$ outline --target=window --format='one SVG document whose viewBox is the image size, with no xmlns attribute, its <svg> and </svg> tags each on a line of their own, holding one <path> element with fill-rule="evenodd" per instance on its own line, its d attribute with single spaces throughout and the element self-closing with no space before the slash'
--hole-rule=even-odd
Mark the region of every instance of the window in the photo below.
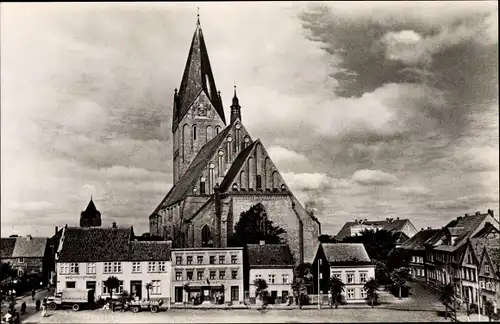
<svg viewBox="0 0 500 324">
<path fill-rule="evenodd" d="M 176 259 L 176 265 L 181 265 L 182 263 L 182 256 L 177 256 Z"/>
<path fill-rule="evenodd" d="M 197 129 L 196 125 L 193 125 L 192 129 L 193 133 L 193 141 L 196 141 L 197 137 Z"/>
<path fill-rule="evenodd" d="M 158 264 L 158 271 L 161 272 L 166 272 L 166 262 L 164 261 L 159 261 Z"/>
<path fill-rule="evenodd" d="M 333 277 L 335 277 L 339 279 L 341 278 L 341 273 L 339 272 L 334 272 L 333 275 Z"/>
<path fill-rule="evenodd" d="M 203 262 L 203 256 L 197 256 L 197 262 L 198 264 L 202 264 Z"/>
<path fill-rule="evenodd" d="M 269 283 L 275 283 L 275 275 L 273 274 L 269 274 L 268 277 L 269 281 L 268 279 Z"/>
<path fill-rule="evenodd" d="M 202 247 L 208 247 L 212 244 L 211 239 L 211 233 L 210 229 L 208 225 L 205 225 L 202 230 Z"/>
<path fill-rule="evenodd" d="M 482 281 L 480 283 L 481 288 L 485 288 L 485 283 L 486 282 Z"/>
<path fill-rule="evenodd" d="M 87 274 L 96 274 L 96 264 L 94 263 L 88 263 L 87 266 Z"/>
<path fill-rule="evenodd" d="M 187 264 L 190 265 L 192 264 L 193 258 L 192 256 L 187 256 L 187 260 L 186 258 L 187 262 Z"/>
<path fill-rule="evenodd" d="M 257 175 L 256 178 L 256 188 L 258 189 L 262 189 L 261 176 L 262 175 Z"/>
<path fill-rule="evenodd" d="M 203 280 L 203 271 L 198 271 L 197 274 L 197 280 Z"/>
<path fill-rule="evenodd" d="M 119 293 L 119 294 L 123 293 L 124 289 L 123 289 L 124 287 L 123 286 L 124 282 L 123 281 L 119 281 L 119 286 L 117 290 L 115 292 Z"/>
<path fill-rule="evenodd" d="M 485 274 L 489 274 L 490 272 L 489 265 L 485 265 Z"/>
<path fill-rule="evenodd" d="M 210 271 L 210 278 L 211 280 L 215 280 L 216 276 L 216 271 Z"/>
<path fill-rule="evenodd" d="M 282 281 L 285 285 L 286 284 L 289 282 L 289 275 L 287 274 L 282 274 Z"/>
<path fill-rule="evenodd" d="M 365 283 L 367 278 L 365 277 L 367 277 L 367 273 L 360 273 L 360 281 L 361 283 Z"/>
<path fill-rule="evenodd" d="M 200 183 L 200 194 L 205 194 L 205 179 L 206 178 L 202 177 Z"/>
<path fill-rule="evenodd" d="M 225 256 L 219 256 L 219 264 L 224 264 L 225 262 Z"/>
<path fill-rule="evenodd" d="M 148 272 L 155 272 L 157 271 L 156 262 L 148 262 Z"/>
<path fill-rule="evenodd" d="M 221 150 L 219 150 L 218 155 L 218 172 L 219 176 L 223 175 L 224 169 L 224 152 Z"/>
<path fill-rule="evenodd" d="M 238 271 L 234 270 L 231 272 L 231 279 L 237 279 L 237 277 Z"/>
<path fill-rule="evenodd" d="M 227 271 L 223 270 L 219 270 L 219 280 L 225 280 L 225 272 Z"/>
<path fill-rule="evenodd" d="M 66 288 L 76 288 L 76 282 L 74 281 L 70 281 L 66 282 Z"/>
<path fill-rule="evenodd" d="M 467 258 L 468 262 L 467 260 L 468 264 L 472 264 L 472 261 L 471 256 L 472 255 L 468 254 Z"/>
<path fill-rule="evenodd" d="M 122 269 L 121 262 L 113 262 L 113 272 L 116 273 L 121 273 Z"/>
<path fill-rule="evenodd" d="M 60 273 L 63 274 L 68 274 L 69 272 L 69 264 L 67 263 L 62 263 L 60 267 Z"/>
<path fill-rule="evenodd" d="M 193 271 L 187 271 L 187 279 L 189 280 L 193 280 Z"/>
<path fill-rule="evenodd" d="M 231 264 L 235 264 L 237 263 L 237 259 L 238 259 L 236 255 L 231 255 Z"/>
<path fill-rule="evenodd" d="M 77 263 L 70 263 L 70 273 L 73 274 L 79 274 L 79 264 Z"/>
<path fill-rule="evenodd" d="M 347 276 L 347 281 L 348 285 L 350 283 L 354 283 L 354 274 L 352 273 L 348 273 Z"/>
<path fill-rule="evenodd" d="M 161 281 L 157 280 L 152 280 L 151 282 L 152 286 L 151 290 L 151 294 L 157 294 L 155 295 L 161 294 L 161 284 L 160 286 Z"/>
<path fill-rule="evenodd" d="M 209 257 L 210 261 L 210 264 L 215 264 L 215 256 L 211 256 Z"/>
<path fill-rule="evenodd" d="M 231 286 L 231 301 L 238 301 L 239 299 L 239 287 L 237 286 Z"/>
<path fill-rule="evenodd" d="M 262 275 L 260 274 L 256 274 L 255 277 L 255 279 L 261 279 L 262 277 Z"/>
<path fill-rule="evenodd" d="M 20 263 L 24 263 L 24 258 L 19 258 L 18 261 Z"/>
<path fill-rule="evenodd" d="M 365 290 L 361 288 L 360 291 L 360 295 L 362 299 L 364 299 L 368 296 L 367 295 Z"/>
<path fill-rule="evenodd" d="M 113 290 L 113 293 L 123 293 L 123 281 L 119 281 L 119 287 L 117 289 Z M 105 281 L 103 281 L 102 284 L 102 293 L 105 294 L 109 294 L 109 290 L 107 286 L 106 288 Z"/>
<path fill-rule="evenodd" d="M 354 299 L 355 291 L 354 289 L 347 289 L 347 299 Z"/>
<path fill-rule="evenodd" d="M 178 271 L 177 273 L 176 271 L 176 281 L 181 281 L 182 279 L 182 272 Z"/>
</svg>

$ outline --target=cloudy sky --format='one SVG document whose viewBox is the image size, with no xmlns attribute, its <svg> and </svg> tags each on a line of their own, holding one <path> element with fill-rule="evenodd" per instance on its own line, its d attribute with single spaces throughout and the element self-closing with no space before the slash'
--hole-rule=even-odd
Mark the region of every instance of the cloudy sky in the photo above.
<svg viewBox="0 0 500 324">
<path fill-rule="evenodd" d="M 315 208 L 326 233 L 335 234 L 346 221 L 359 218 L 382 219 L 389 217 L 411 218 L 416 227 L 441 227 L 449 220 L 463 214 L 492 209 L 498 214 L 499 200 L 498 97 L 498 31 L 497 2 L 471 2 L 303 3 L 219 3 L 1 4 L 1 215 L 2 237 L 11 234 L 52 235 L 55 226 L 76 225 L 92 194 L 105 223 L 133 224 L 139 234 L 148 230 L 148 216 L 172 186 L 171 102 L 174 88 L 179 86 L 196 19 L 196 7 L 200 6 L 201 20 L 216 82 L 228 113 L 234 81 L 238 86 L 243 122 L 254 138 L 260 138 L 301 202 Z"/>
</svg>

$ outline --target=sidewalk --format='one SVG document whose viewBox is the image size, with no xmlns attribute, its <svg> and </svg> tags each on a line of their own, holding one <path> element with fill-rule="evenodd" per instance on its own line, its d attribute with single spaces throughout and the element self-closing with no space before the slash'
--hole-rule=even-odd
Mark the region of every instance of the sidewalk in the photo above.
<svg viewBox="0 0 500 324">
<path fill-rule="evenodd" d="M 467 315 L 464 313 L 460 314 L 457 314 L 457 320 L 460 322 L 489 322 L 489 320 L 487 316 L 485 315 L 471 314 L 468 318 Z M 492 319 L 492 322 L 499 322 L 497 321 L 496 321 Z"/>
</svg>

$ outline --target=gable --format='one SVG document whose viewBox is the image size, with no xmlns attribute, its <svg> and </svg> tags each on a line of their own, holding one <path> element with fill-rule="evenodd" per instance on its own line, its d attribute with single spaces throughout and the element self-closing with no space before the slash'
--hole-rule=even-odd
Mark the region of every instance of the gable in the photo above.
<svg viewBox="0 0 500 324">
<path fill-rule="evenodd" d="M 461 265 L 464 266 L 470 265 L 474 265 L 478 264 L 478 256 L 477 258 L 475 254 L 471 243 L 469 240 L 469 243 L 468 243 L 464 254 L 463 255 L 462 261 Z M 469 261 L 470 259 L 471 263 L 469 263 Z"/>
<path fill-rule="evenodd" d="M 495 269 L 496 269 L 492 261 L 486 248 L 484 248 L 482 254 L 480 264 L 479 274 L 482 276 L 487 277 L 494 279 L 498 278 L 497 277 Z"/>
<path fill-rule="evenodd" d="M 193 120 L 200 121 L 209 121 L 216 124 L 224 125 L 224 122 L 217 112 L 213 104 L 208 97 L 204 91 L 200 91 L 197 97 L 193 101 L 185 113 L 185 115 L 181 116 L 180 125 L 185 118 Z"/>
</svg>

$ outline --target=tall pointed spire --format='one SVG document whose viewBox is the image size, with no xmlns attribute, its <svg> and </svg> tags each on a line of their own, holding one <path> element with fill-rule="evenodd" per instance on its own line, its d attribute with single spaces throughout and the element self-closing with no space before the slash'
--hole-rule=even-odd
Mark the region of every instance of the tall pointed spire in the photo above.
<svg viewBox="0 0 500 324">
<path fill-rule="evenodd" d="M 234 95 L 232 100 L 231 111 L 231 124 L 233 124 L 238 118 L 241 122 L 241 108 L 239 104 L 239 100 L 237 96 L 236 89 L 236 85 L 234 85 Z"/>
<path fill-rule="evenodd" d="M 196 28 L 192 40 L 182 80 L 178 93 L 177 99 L 174 103 L 175 106 L 173 120 L 173 132 L 176 129 L 180 121 L 188 111 L 194 101 L 202 91 L 206 94 L 219 116 L 225 124 L 225 118 L 222 103 L 218 94 L 209 59 L 201 26 L 198 12 L 197 17 Z"/>
</svg>

